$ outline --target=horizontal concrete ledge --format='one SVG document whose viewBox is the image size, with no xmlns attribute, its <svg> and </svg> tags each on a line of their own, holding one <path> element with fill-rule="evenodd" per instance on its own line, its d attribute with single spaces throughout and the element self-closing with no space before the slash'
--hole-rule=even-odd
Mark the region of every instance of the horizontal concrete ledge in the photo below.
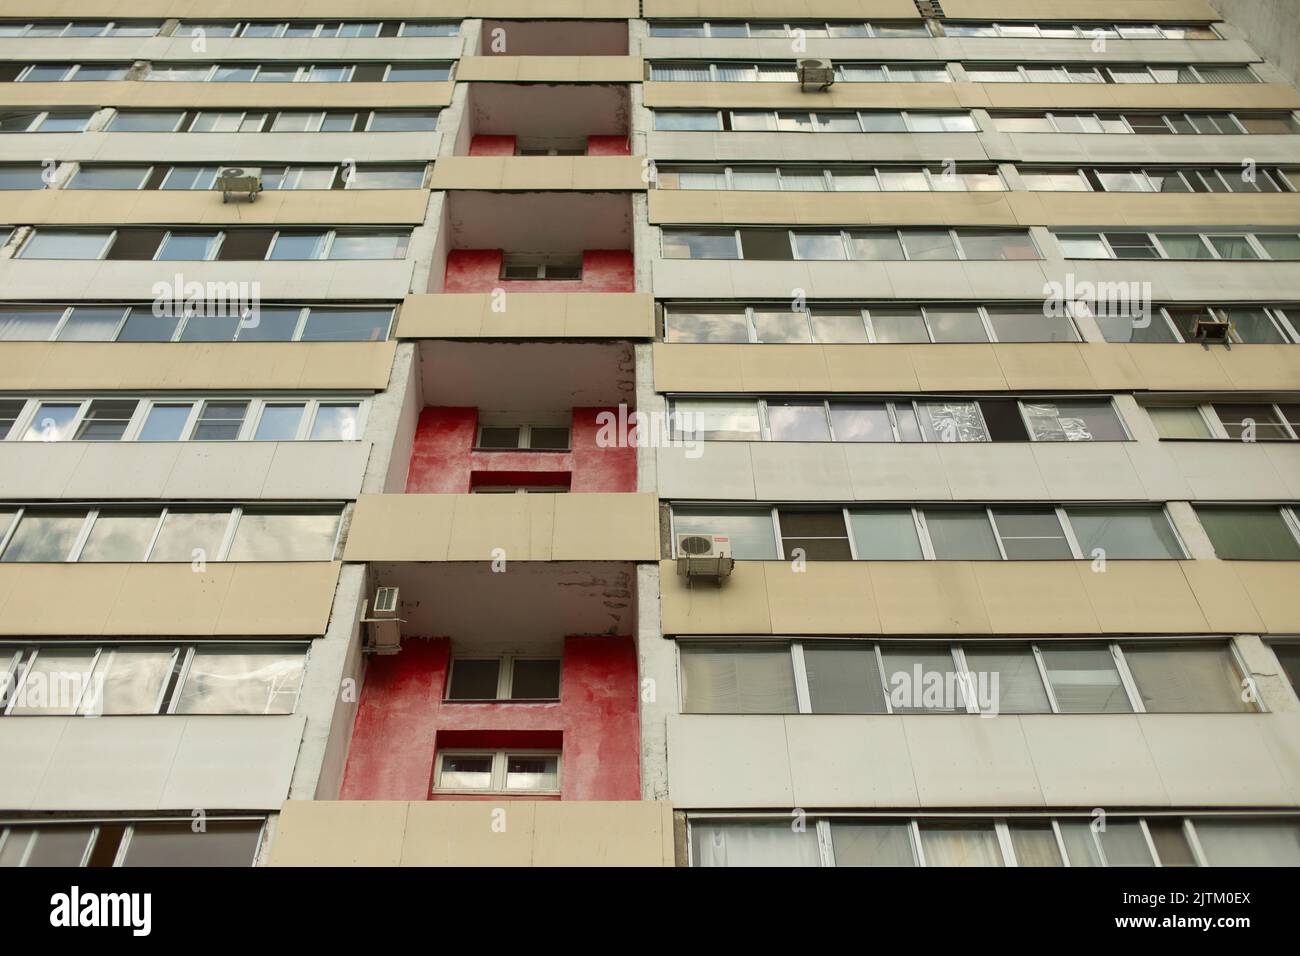
<svg viewBox="0 0 1300 956">
<path fill-rule="evenodd" d="M 458 82 L 577 82 L 622 83 L 640 82 L 643 77 L 642 58 L 634 56 L 468 56 L 460 59 L 454 76 Z"/>
<path fill-rule="evenodd" d="M 195 109 L 222 107 L 306 108 L 383 107 L 435 108 L 450 105 L 453 82 L 404 82 L 384 83 L 362 82 L 317 83 L 183 82 L 121 80 L 98 82 L 50 82 L 0 83 L 0 106 L 156 108 Z M 199 11 L 189 15 L 193 20 L 213 15 Z M 300 16 L 300 9 L 295 6 L 285 17 Z M 71 16 L 86 17 L 85 10 L 77 10 Z M 133 16 L 145 16 L 133 7 Z M 347 16 L 355 17 L 358 11 L 352 10 Z M 41 17 L 54 15 L 42 10 Z M 254 16 L 268 16 L 264 10 Z"/>
<path fill-rule="evenodd" d="M 809 18 L 840 19 L 894 19 L 915 20 L 918 15 L 915 5 L 909 0 L 644 0 L 642 5 L 645 18 L 743 19 L 775 19 L 779 21 Z M 1000 16 L 1008 16 L 1004 8 Z"/>
<path fill-rule="evenodd" d="M 255 202 L 223 202 L 221 191 L 125 190 L 62 190 L 10 191 L 6 197 L 9 221 L 33 225 L 56 224 L 124 226 L 143 224 L 207 225 L 319 224 L 340 225 L 348 224 L 423 225 L 429 196 L 428 190 L 274 190 L 262 192 Z"/>
<path fill-rule="evenodd" d="M 673 866 L 675 861 L 672 808 L 666 801 L 536 801 L 521 800 L 439 801 L 421 802 L 389 801 L 287 801 L 281 808 L 271 849 L 272 866 Z"/>
<path fill-rule="evenodd" d="M 175 636 L 321 636 L 325 631 L 340 570 L 338 562 L 213 563 L 200 572 L 185 564 L 0 564 L 0 636 L 98 636 L 102 635 Z"/>
<path fill-rule="evenodd" d="M 307 11 L 302 0 L 224 0 L 218 12 L 201 0 L 132 0 L 131 16 L 139 18 L 179 18 L 195 20 L 211 19 L 218 16 L 229 19 L 290 19 L 308 17 L 339 20 L 408 19 L 412 17 L 411 0 L 312 0 Z M 627 18 L 639 15 L 636 0 L 440 0 L 436 10 L 420 11 L 424 15 L 450 19 L 492 17 L 531 19 Z M 122 14 L 121 0 L 50 0 L 40 6 L 42 18 L 91 18 L 110 19 Z M 0 5 L 0 15 L 7 17 L 31 16 L 32 3 L 22 0 L 5 0 Z"/>
<path fill-rule="evenodd" d="M 643 178 L 644 159 L 632 156 L 554 156 L 532 157 L 510 156 L 458 156 L 437 159 L 429 187 L 435 190 L 489 190 L 500 191 L 573 190 L 596 191 L 619 190 L 643 190 L 648 187 Z"/>
<path fill-rule="evenodd" d="M 345 561 L 433 562 L 452 561 L 658 561 L 658 497 L 648 493 L 577 493 L 513 495 L 433 494 L 362 495 L 355 510 L 344 555 Z"/>
<path fill-rule="evenodd" d="M 1209 633 L 1292 634 L 1300 632 L 1300 595 L 1295 587 L 1297 562 L 1196 561 L 1110 561 L 1100 573 L 1087 561 L 897 561 L 810 562 L 799 574 L 785 561 L 737 561 L 732 575 L 722 586 L 688 585 L 668 559 L 661 564 L 662 632 L 667 635 L 734 634 L 919 635 L 1186 634 Z"/>
<path fill-rule="evenodd" d="M 796 192 L 673 190 L 661 189 L 649 192 L 649 221 L 656 224 L 899 225 L 929 224 L 1011 226 L 1120 226 L 1153 227 L 1167 225 L 1275 225 L 1293 227 L 1300 219 L 1300 194 L 1164 194 L 1013 192 L 929 193 L 901 192 Z"/>
<path fill-rule="evenodd" d="M 354 389 L 381 390 L 387 386 L 396 346 L 394 341 L 377 342 L 152 343 L 0 342 L 0 379 L 6 390 L 78 391 L 111 390 Z"/>
<path fill-rule="evenodd" d="M 649 293 L 537 293 L 515 292 L 499 297 L 487 293 L 409 295 L 402 306 L 396 335 L 402 339 L 473 339 L 562 338 L 589 339 L 593 338 L 646 339 L 654 337 L 654 299 Z"/>
<path fill-rule="evenodd" d="M 837 83 L 825 92 L 803 93 L 795 82 L 701 82 L 645 81 L 644 88 L 645 105 L 650 108 L 698 107 L 709 108 L 862 109 L 1133 109 L 1300 109 L 1300 92 L 1283 84 L 1147 84 L 987 83 Z"/>
<path fill-rule="evenodd" d="M 1300 782 L 1293 757 L 1300 742 L 1300 717 L 1294 713 L 1204 714 L 1004 715 L 988 719 L 972 715 L 668 715 L 667 744 L 671 801 L 680 809 L 808 807 L 852 809 L 1134 807 L 1291 807 L 1300 804 Z"/>
<path fill-rule="evenodd" d="M 1071 390 L 1098 391 L 1250 391 L 1297 388 L 1300 381 L 1300 348 L 1289 345 L 1259 345 L 1206 349 L 1188 344 L 1053 343 L 941 344 L 915 345 L 889 344 L 713 344 L 655 343 L 654 348 L 655 389 L 660 392 L 816 392 L 962 391 Z"/>
</svg>

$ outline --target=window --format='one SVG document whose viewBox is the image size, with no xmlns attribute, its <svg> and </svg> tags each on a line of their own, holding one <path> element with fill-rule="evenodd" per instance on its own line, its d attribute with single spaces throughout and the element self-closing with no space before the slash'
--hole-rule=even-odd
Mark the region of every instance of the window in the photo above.
<svg viewBox="0 0 1300 956">
<path fill-rule="evenodd" d="M 1064 644 L 1043 644 L 1040 649 L 1045 670 L 1059 713 L 1130 713 L 1133 709 L 1121 680 L 1113 653 L 1107 645 L 1076 645 Z"/>
<path fill-rule="evenodd" d="M 1196 506 L 1197 516 L 1210 539 L 1218 558 L 1228 560 L 1300 560 L 1300 543 L 1296 529 L 1296 517 L 1293 509 L 1273 507 L 1230 507 Z"/>
<path fill-rule="evenodd" d="M 231 561 L 327 561 L 333 559 L 340 520 L 338 512 L 312 512 L 288 513 L 246 508 L 239 517 L 227 557 Z"/>
<path fill-rule="evenodd" d="M 1181 559 L 1186 555 L 1162 507 L 1127 507 L 1071 506 L 1065 509 L 1083 558 L 1093 558 L 1099 551 L 1108 559 Z"/>
<path fill-rule="evenodd" d="M 811 642 L 802 644 L 802 654 L 808 687 L 811 712 L 825 714 L 882 714 L 887 712 L 879 662 L 873 646 L 860 646 L 855 642 Z"/>
<path fill-rule="evenodd" d="M 303 677 L 305 656 L 301 651 L 269 647 L 252 647 L 216 650 L 200 646 L 193 649 L 171 712 L 179 714 L 289 714 L 294 712 Z"/>
<path fill-rule="evenodd" d="M 812 561 L 829 560 L 851 560 L 852 550 L 843 512 L 839 510 L 829 511 L 812 511 L 782 507 L 777 513 L 782 537 L 781 543 L 784 556 L 788 559 L 802 557 Z"/>
<path fill-rule="evenodd" d="M 564 426 L 540 425 L 489 425 L 480 426 L 476 448 L 486 450 L 517 449 L 526 449 L 546 451 L 565 451 L 569 449 L 570 435 L 569 429 Z"/>
<path fill-rule="evenodd" d="M 1145 711 L 1151 713 L 1178 713 L 1253 712 L 1256 708 L 1248 700 L 1241 674 L 1226 644 L 1172 644 L 1145 642 L 1121 644 L 1125 662 L 1132 675 Z"/>
<path fill-rule="evenodd" d="M 437 764 L 434 790 L 456 792 L 530 792 L 553 793 L 560 791 L 560 753 L 539 751 L 501 751 L 476 752 L 440 751 Z"/>
<path fill-rule="evenodd" d="M 0 827 L 0 867 L 70 867 L 153 866 L 252 867 L 260 845 L 264 822 L 260 819 L 235 819 L 208 815 L 204 831 L 195 833 L 191 820 L 135 820 L 128 822 L 113 820 L 73 820 L 36 825 L 20 824 Z"/>
<path fill-rule="evenodd" d="M 764 713 L 798 713 L 793 668 L 789 648 L 781 645 L 771 647 L 738 645 L 719 647 L 684 645 L 680 649 L 683 713 Z"/>
<path fill-rule="evenodd" d="M 457 658 L 453 660 L 446 698 L 450 701 L 465 700 L 556 700 L 560 698 L 561 664 L 559 659 L 536 659 L 520 657 L 481 659 Z"/>
</svg>

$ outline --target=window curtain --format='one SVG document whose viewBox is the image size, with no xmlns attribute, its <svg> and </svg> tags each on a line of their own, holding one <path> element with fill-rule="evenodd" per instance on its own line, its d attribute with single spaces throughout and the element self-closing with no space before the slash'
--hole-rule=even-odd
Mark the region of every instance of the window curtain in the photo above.
<svg viewBox="0 0 1300 956">
<path fill-rule="evenodd" d="M 821 865 L 815 825 L 809 822 L 803 832 L 793 831 L 791 822 L 773 822 L 767 823 L 692 823 L 693 864 L 702 867 L 816 867 Z"/>
</svg>

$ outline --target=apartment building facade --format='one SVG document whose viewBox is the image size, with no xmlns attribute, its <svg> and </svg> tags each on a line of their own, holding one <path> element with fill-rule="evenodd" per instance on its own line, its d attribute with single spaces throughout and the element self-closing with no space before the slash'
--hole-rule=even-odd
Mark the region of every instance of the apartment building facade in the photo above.
<svg viewBox="0 0 1300 956">
<path fill-rule="evenodd" d="M 792 10 L 727 0 L 239 3 L 14 2 L 0 2 L 0 291 L 0 865 L 1256 865 L 1300 863 L 1300 255 L 1300 94 L 1203 0 L 1067 3 L 1056 0 L 808 0 Z M 729 549 L 731 561 L 691 562 L 699 542 Z"/>
</svg>

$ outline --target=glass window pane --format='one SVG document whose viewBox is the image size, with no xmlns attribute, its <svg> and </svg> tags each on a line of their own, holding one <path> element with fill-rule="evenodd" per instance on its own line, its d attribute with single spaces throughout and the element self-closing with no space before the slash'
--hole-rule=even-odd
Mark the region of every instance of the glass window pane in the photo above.
<svg viewBox="0 0 1300 956">
<path fill-rule="evenodd" d="M 831 418 L 835 442 L 891 442 L 895 440 L 887 408 L 884 403 L 864 403 L 832 402 L 830 406 Z"/>
<path fill-rule="evenodd" d="M 215 402 L 209 401 L 204 404 L 190 440 L 203 441 L 223 441 L 236 440 L 242 428 L 248 406 L 248 402 Z"/>
<path fill-rule="evenodd" d="M 1147 818 L 1147 826 L 1162 866 L 1194 866 L 1198 865 L 1187 839 L 1181 818 Z"/>
<path fill-rule="evenodd" d="M 191 823 L 136 823 L 121 864 L 126 867 L 247 867 L 253 865 L 257 853 L 262 827 L 261 821 L 238 821 L 208 820 L 203 832 L 194 832 Z"/>
<path fill-rule="evenodd" d="M 183 404 L 156 404 L 152 406 L 137 438 L 140 441 L 180 441 L 193 406 L 187 402 Z"/>
<path fill-rule="evenodd" d="M 671 308 L 666 312 L 665 327 L 665 342 L 695 342 L 744 343 L 749 341 L 748 324 L 743 310 L 694 310 L 688 311 Z"/>
<path fill-rule="evenodd" d="M 992 513 L 1007 560 L 1069 560 L 1074 558 L 1055 511 L 1047 509 L 994 508 Z"/>
<path fill-rule="evenodd" d="M 96 665 L 89 688 L 78 710 L 82 714 L 105 715 L 141 715 L 157 713 L 164 688 L 172 673 L 175 654 L 172 647 L 124 647 L 104 649 Z"/>
<path fill-rule="evenodd" d="M 1017 821 L 1009 824 L 1009 830 L 1018 867 L 1059 867 L 1064 865 L 1053 827 L 1049 821 Z"/>
<path fill-rule="evenodd" d="M 84 525 L 86 516 L 84 512 L 45 511 L 27 508 L 13 533 L 0 561 L 7 562 L 63 562 L 68 560 L 73 545 Z"/>
<path fill-rule="evenodd" d="M 1051 709 L 1041 675 L 1032 648 L 1028 644 L 1016 645 L 988 645 L 968 642 L 963 645 L 968 670 L 975 683 L 980 708 L 995 713 L 1016 714 L 1049 713 Z"/>
<path fill-rule="evenodd" d="M 850 514 L 850 521 L 856 553 L 859 560 L 921 560 L 923 556 L 915 521 L 910 509 L 855 509 Z"/>
<path fill-rule="evenodd" d="M 138 405 L 137 399 L 117 400 L 97 399 L 90 403 L 76 432 L 75 439 L 81 441 L 116 441 L 121 439 Z"/>
<path fill-rule="evenodd" d="M 1040 342 L 1079 341 L 1079 336 L 1068 316 L 1064 314 L 1048 315 L 1043 307 L 995 307 L 986 310 L 998 342 Z"/>
<path fill-rule="evenodd" d="M 775 531 L 771 514 L 767 511 L 743 510 L 722 510 L 709 513 L 674 510 L 673 517 L 674 530 L 678 534 L 724 535 L 730 537 L 733 557 L 739 559 L 772 560 L 777 558 Z"/>
<path fill-rule="evenodd" d="M 255 441 L 290 441 L 296 438 L 305 408 L 304 404 L 277 404 L 265 405 L 254 436 Z"/>
<path fill-rule="evenodd" d="M 132 190 L 139 189 L 152 169 L 148 166 L 102 166 L 82 165 L 74 177 L 65 187 L 69 189 L 113 189 Z"/>
<path fill-rule="evenodd" d="M 304 654 L 301 650 L 249 648 L 240 651 L 196 649 L 179 694 L 174 712 L 180 714 L 288 714 L 293 712 L 303 676 Z"/>
<path fill-rule="evenodd" d="M 797 832 L 785 821 L 761 822 L 739 822 L 691 821 L 692 865 L 700 867 L 816 867 L 821 866 L 816 827 L 809 827 Z"/>
<path fill-rule="evenodd" d="M 392 309 L 338 309 L 313 307 L 310 311 L 301 337 L 301 341 L 382 341 L 387 339 L 392 313 Z"/>
<path fill-rule="evenodd" d="M 67 321 L 60 330 L 58 336 L 58 341 L 112 341 L 123 318 L 124 311 L 122 307 L 101 308 L 87 307 L 76 307 L 72 311 Z"/>
<path fill-rule="evenodd" d="M 192 562 L 196 560 L 211 561 L 217 560 L 230 519 L 230 511 L 203 512 L 199 511 L 170 511 L 165 517 L 154 547 L 149 556 L 150 562 Z"/>
<path fill-rule="evenodd" d="M 969 308 L 925 307 L 924 313 L 933 341 L 954 343 L 967 342 L 988 342 L 988 334 L 977 309 Z"/>
<path fill-rule="evenodd" d="M 246 510 L 240 518 L 230 550 L 228 561 L 327 561 L 332 559 L 340 519 L 338 513 L 274 513 Z"/>
<path fill-rule="evenodd" d="M 42 402 L 38 407 L 22 440 L 29 441 L 64 441 L 72 438 L 72 427 L 81 407 L 81 402 L 71 403 Z"/>
<path fill-rule="evenodd" d="M 821 402 L 809 403 L 786 401 L 767 401 L 767 408 L 770 433 L 773 441 L 821 442 L 831 440 L 825 407 Z"/>
<path fill-rule="evenodd" d="M 551 790 L 558 789 L 558 756 L 511 755 L 507 757 L 505 786 L 507 790 Z"/>
<path fill-rule="evenodd" d="M 516 660 L 513 664 L 511 691 L 511 698 L 517 700 L 536 700 L 559 699 L 561 680 L 561 662 L 557 660 Z"/>
<path fill-rule="evenodd" d="M 1237 260 L 1252 260 L 1260 258 L 1245 236 L 1215 235 L 1206 237 L 1222 259 Z"/>
<path fill-rule="evenodd" d="M 48 341 L 64 312 L 63 308 L 42 308 L 10 307 L 0 309 L 0 341 Z"/>
<path fill-rule="evenodd" d="M 289 233 L 281 232 L 276 236 L 268 257 L 272 260 L 308 260 L 319 259 L 324 249 L 326 237 L 324 233 Z"/>
<path fill-rule="evenodd" d="M 1098 234 L 1076 234 L 1058 233 L 1056 237 L 1063 257 L 1069 259 L 1107 259 L 1112 257 L 1104 242 Z"/>
<path fill-rule="evenodd" d="M 674 436 L 690 437 L 699 440 L 726 440 L 757 441 L 761 439 L 760 421 L 757 404 L 752 400 L 703 400 L 685 399 L 672 402 L 672 423 Z"/>
<path fill-rule="evenodd" d="M 1258 820 L 1213 818 L 1195 820 L 1196 834 L 1207 861 L 1212 866 L 1300 866 L 1300 824 L 1289 820 Z"/>
<path fill-rule="evenodd" d="M 14 856 L 21 856 L 22 850 L 31 845 L 24 865 L 31 867 L 79 867 L 85 859 L 94 831 L 91 826 L 52 825 L 38 828 L 13 828 L 0 857 L 0 866 L 18 866 L 17 858 L 10 858 L 10 844 L 18 851 Z"/>
<path fill-rule="evenodd" d="M 1154 866 L 1154 861 L 1138 820 L 1115 820 L 1111 817 L 1097 833 L 1108 866 Z"/>
<path fill-rule="evenodd" d="M 1233 339 L 1244 344 L 1290 344 L 1270 317 L 1266 309 L 1259 308 L 1231 307 L 1219 310 L 1229 321 Z"/>
<path fill-rule="evenodd" d="M 1256 237 L 1271 258 L 1277 260 L 1293 260 L 1300 259 L 1300 236 L 1294 235 L 1273 235 L 1261 234 Z M 1254 258 L 1254 255 L 1241 255 L 1234 258 Z"/>
<path fill-rule="evenodd" d="M 827 642 L 804 643 L 803 652 L 812 711 L 821 714 L 882 714 L 887 712 L 874 646 Z"/>
<path fill-rule="evenodd" d="M 1109 647 L 1103 644 L 1094 645 L 1044 644 L 1040 649 L 1059 713 L 1131 713 L 1132 709 Z"/>
<path fill-rule="evenodd" d="M 831 836 L 836 867 L 869 867 L 873 866 L 908 867 L 917 865 L 912 845 L 911 828 L 907 822 L 889 822 L 837 820 L 831 823 Z"/>
<path fill-rule="evenodd" d="M 797 551 L 802 551 L 807 560 L 850 560 L 852 556 L 842 511 L 809 511 L 782 508 L 778 511 L 784 554 L 787 559 L 798 557 Z"/>
<path fill-rule="evenodd" d="M 996 834 L 992 824 L 974 824 L 958 823 L 944 824 L 927 822 L 920 826 L 921 844 L 926 866 L 983 867 L 1004 865 Z"/>
<path fill-rule="evenodd" d="M 408 241 L 407 235 L 363 234 L 350 234 L 338 233 L 330 247 L 329 260 L 372 260 L 399 259 L 405 257 Z"/>
<path fill-rule="evenodd" d="M 453 662 L 447 697 L 448 700 L 492 700 L 498 698 L 498 688 L 500 661 L 495 659 L 483 660 L 470 660 L 457 658 Z"/>
<path fill-rule="evenodd" d="M 715 647 L 684 645 L 680 647 L 683 707 L 685 713 L 781 714 L 796 713 L 798 709 L 790 648 L 784 645 Z"/>
<path fill-rule="evenodd" d="M 927 343 L 931 340 L 920 308 L 870 308 L 869 313 L 874 338 L 877 343 Z"/>
<path fill-rule="evenodd" d="M 1146 409 L 1161 439 L 1203 439 L 1212 437 L 1210 429 L 1200 411 L 1194 406 L 1151 406 Z"/>
<path fill-rule="evenodd" d="M 101 258 L 110 237 L 110 232 L 78 232 L 63 230 L 39 232 L 33 234 L 19 252 L 19 258 L 39 259 L 95 260 Z"/>
<path fill-rule="evenodd" d="M 732 230 L 686 231 L 663 229 L 662 234 L 662 250 L 665 258 L 693 259 L 736 259 L 740 258 L 736 235 Z"/>
<path fill-rule="evenodd" d="M 957 258 L 957 252 L 950 233 L 946 230 L 927 230 L 909 229 L 902 231 L 902 241 L 909 260 L 952 260 Z"/>
<path fill-rule="evenodd" d="M 356 441 L 359 437 L 359 405 L 354 403 L 343 403 L 339 404 L 320 404 L 309 437 L 313 441 Z"/>
<path fill-rule="evenodd" d="M 440 772 L 437 786 L 441 789 L 468 790 L 486 790 L 492 787 L 492 771 L 493 757 L 486 755 L 443 754 L 440 759 Z"/>
<path fill-rule="evenodd" d="M 998 560 L 1001 556 L 986 512 L 982 509 L 926 509 L 924 516 L 936 559 L 941 560 Z"/>
<path fill-rule="evenodd" d="M 950 401 L 946 402 L 919 402 L 918 408 L 922 425 L 929 440 L 940 442 L 977 442 L 990 440 L 987 429 L 980 414 L 977 402 Z"/>
<path fill-rule="evenodd" d="M 1216 556 L 1222 559 L 1269 560 L 1300 560 L 1300 545 L 1286 523 L 1280 510 L 1274 507 L 1230 508 L 1198 507 L 1196 513 L 1215 550 Z"/>
<path fill-rule="evenodd" d="M 894 261 L 904 259 L 903 249 L 897 233 L 891 230 L 874 232 L 850 232 L 851 259 L 862 261 Z"/>
<path fill-rule="evenodd" d="M 1107 559 L 1181 559 L 1184 555 L 1163 508 L 1101 508 L 1072 506 L 1065 510 L 1085 560 L 1094 558 L 1096 550 L 1101 550 Z"/>
<path fill-rule="evenodd" d="M 842 238 L 838 232 L 830 233 L 812 233 L 794 232 L 795 259 L 804 260 L 842 260 L 847 258 Z"/>
<path fill-rule="evenodd" d="M 1253 440 L 1262 441 L 1289 440 L 1290 436 L 1278 413 L 1272 404 L 1227 403 L 1216 403 L 1212 406 L 1229 438 L 1240 440 L 1249 434 Z"/>
<path fill-rule="evenodd" d="M 1031 260 L 1041 258 L 1028 232 L 979 232 L 959 229 L 958 233 L 965 259 L 970 260 Z"/>
<path fill-rule="evenodd" d="M 1021 403 L 1033 439 L 1037 441 L 1122 441 L 1127 437 L 1112 404 L 1108 401 L 1071 400 L 1067 401 L 1025 401 Z"/>
<path fill-rule="evenodd" d="M 96 649 L 92 647 L 61 648 L 53 647 L 42 647 L 27 670 L 22 683 L 14 691 L 10 714 L 30 716 L 74 714 L 89 685 L 89 676 Z"/>
<path fill-rule="evenodd" d="M 1122 649 L 1146 710 L 1155 713 L 1185 713 L 1252 712 L 1257 708 L 1245 701 L 1241 676 L 1226 645 L 1200 644 L 1124 644 Z"/>
<path fill-rule="evenodd" d="M 95 521 L 78 559 L 82 562 L 139 562 L 145 560 L 150 542 L 159 524 L 160 512 L 126 512 L 102 511 Z"/>
<path fill-rule="evenodd" d="M 966 697 L 957 674 L 952 654 L 947 645 L 883 645 L 881 649 L 884 666 L 884 677 L 892 710 L 896 714 L 939 713 L 960 713 L 966 711 Z"/>
<path fill-rule="evenodd" d="M 808 343 L 812 341 L 807 312 L 798 311 L 754 311 L 753 318 L 757 341 L 764 343 Z"/>
</svg>

